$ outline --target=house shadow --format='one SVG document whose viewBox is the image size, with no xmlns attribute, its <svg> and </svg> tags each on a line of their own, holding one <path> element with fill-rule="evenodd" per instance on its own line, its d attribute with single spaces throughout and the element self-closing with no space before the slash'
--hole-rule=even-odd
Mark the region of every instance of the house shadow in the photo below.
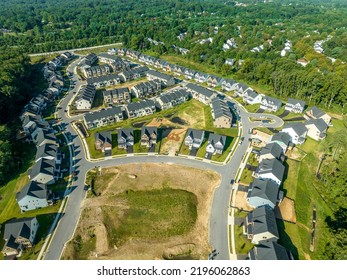
<svg viewBox="0 0 347 280">
<path fill-rule="evenodd" d="M 286 196 L 288 191 L 283 187 L 283 183 L 286 179 L 287 180 L 288 177 L 289 167 L 288 163 L 285 161 L 284 160 L 283 164 L 285 168 L 283 176 L 282 183 L 280 188 L 283 192 L 284 196 Z"/>
<path fill-rule="evenodd" d="M 74 185 L 70 187 L 70 190 L 68 194 L 66 195 L 69 195 L 79 187 L 76 185 Z"/>
<path fill-rule="evenodd" d="M 82 151 L 78 150 L 74 152 L 74 156 L 76 156 L 80 154 L 81 152 Z"/>
<path fill-rule="evenodd" d="M 293 243 L 289 235 L 286 233 L 285 228 L 285 222 L 281 219 L 276 219 L 277 226 L 279 234 L 279 238 L 278 243 L 283 246 L 288 250 L 290 251 L 296 261 L 297 260 L 299 259 L 299 254 L 297 248 Z"/>
<path fill-rule="evenodd" d="M 73 165 L 74 164 L 75 165 L 81 161 L 81 158 L 77 159 L 74 159 Z"/>
<path fill-rule="evenodd" d="M 170 134 L 173 129 L 174 128 L 170 127 L 162 126 L 161 129 L 161 139 L 165 138 L 166 137 Z"/>
</svg>

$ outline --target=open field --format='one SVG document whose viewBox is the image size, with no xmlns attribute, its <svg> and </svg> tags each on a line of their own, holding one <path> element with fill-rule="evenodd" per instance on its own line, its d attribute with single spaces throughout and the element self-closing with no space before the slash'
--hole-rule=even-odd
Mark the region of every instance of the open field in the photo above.
<svg viewBox="0 0 347 280">
<path fill-rule="evenodd" d="M 89 179 L 94 178 L 93 190 L 97 196 L 89 194 L 82 206 L 82 213 L 75 236 L 68 246 L 64 253 L 64 259 L 168 259 L 172 258 L 205 259 L 211 249 L 208 243 L 208 221 L 210 213 L 210 204 L 214 188 L 220 184 L 220 178 L 216 173 L 178 166 L 162 164 L 131 164 L 118 167 L 103 169 L 101 176 L 90 174 Z"/>
</svg>

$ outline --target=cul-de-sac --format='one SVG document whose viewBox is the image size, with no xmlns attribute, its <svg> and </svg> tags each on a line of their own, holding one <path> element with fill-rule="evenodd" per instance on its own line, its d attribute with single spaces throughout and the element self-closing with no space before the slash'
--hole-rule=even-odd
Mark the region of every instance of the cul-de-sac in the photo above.
<svg viewBox="0 0 347 280">
<path fill-rule="evenodd" d="M 13 67 L 0 73 L 0 108 L 2 116 L 0 130 L 0 259 L 13 260 L 283 260 L 344 259 L 346 216 L 345 200 L 346 168 L 344 155 L 347 147 L 345 105 L 346 101 L 345 66 L 341 53 L 328 42 L 340 43 L 334 39 L 343 31 L 325 30 L 323 25 L 301 34 L 290 26 L 294 18 L 263 23 L 256 34 L 247 29 L 252 23 L 243 19 L 225 22 L 210 9 L 206 0 L 206 10 L 199 12 L 194 0 L 188 7 L 172 8 L 178 15 L 177 22 L 190 22 L 189 28 L 176 29 L 172 38 L 149 33 L 143 38 L 126 30 L 116 41 L 97 40 L 87 44 L 77 43 L 59 47 L 38 41 L 23 54 L 7 54 L 1 59 Z M 7 27 L 0 17 L 0 42 L 21 42 L 17 37 L 30 36 Z M 249 0 L 224 8 L 247 17 L 256 1 Z M 265 1 L 258 6 L 291 12 L 291 5 L 279 4 L 275 1 Z M 40 24 L 54 30 L 57 19 L 46 15 Z M 159 11 L 148 17 L 153 27 L 162 15 Z M 5 101 L 16 92 L 27 92 L 14 98 L 11 104 Z M 305 0 L 306 5 L 323 13 L 324 9 L 309 5 L 314 0 Z M 199 17 L 208 17 L 210 24 L 204 32 L 204 20 Z M 67 35 L 74 27 L 66 22 L 64 29 Z M 223 11 L 220 1 L 216 1 L 215 11 Z M 197 17 L 201 26 L 191 23 L 191 17 Z M 259 38 L 253 42 L 245 40 L 246 35 Z M 148 15 L 138 14 L 138 25 Z M 42 32 L 33 27 L 31 37 Z"/>
</svg>

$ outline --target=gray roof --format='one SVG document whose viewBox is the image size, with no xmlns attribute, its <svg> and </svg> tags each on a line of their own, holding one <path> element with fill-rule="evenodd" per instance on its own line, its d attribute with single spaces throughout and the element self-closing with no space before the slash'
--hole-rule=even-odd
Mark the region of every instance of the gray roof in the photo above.
<svg viewBox="0 0 347 280">
<path fill-rule="evenodd" d="M 290 260 L 288 252 L 283 246 L 274 241 L 270 241 L 272 242 L 261 242 L 255 247 L 250 251 L 251 260 Z"/>
<path fill-rule="evenodd" d="M 153 100 L 141 100 L 143 101 L 128 104 L 127 107 L 128 111 L 130 112 L 140 110 L 149 107 L 155 106 L 155 104 Z"/>
<path fill-rule="evenodd" d="M 52 144 L 50 143 L 46 143 L 46 144 L 39 146 L 37 149 L 35 161 L 36 161 L 41 158 L 49 157 L 53 157 L 56 158 L 58 149 L 57 145 Z"/>
<path fill-rule="evenodd" d="M 279 132 L 275 134 L 274 134 L 271 139 L 271 142 L 278 141 L 283 143 L 288 146 L 291 140 L 291 138 L 289 134 L 285 132 Z"/>
<path fill-rule="evenodd" d="M 173 76 L 162 73 L 157 71 L 151 70 L 150 69 L 147 73 L 147 75 L 150 75 L 155 77 L 159 79 L 160 80 L 169 81 L 174 78 Z"/>
<path fill-rule="evenodd" d="M 100 141 L 105 144 L 106 143 L 110 144 L 111 146 L 112 144 L 112 140 L 111 131 L 101 131 L 103 132 L 99 132 L 95 134 L 95 141 L 101 140 Z"/>
<path fill-rule="evenodd" d="M 224 116 L 232 119 L 232 114 L 228 105 L 223 101 L 217 97 L 212 99 L 211 103 L 215 118 L 218 118 Z"/>
<path fill-rule="evenodd" d="M 193 139 L 201 139 L 203 134 L 204 134 L 204 131 L 203 130 L 199 130 L 190 128 L 187 130 L 186 137 L 189 136 Z"/>
<path fill-rule="evenodd" d="M 42 173 L 43 174 L 54 176 L 55 163 L 54 159 L 49 159 L 41 158 L 35 163 L 29 173 L 31 179 Z"/>
<path fill-rule="evenodd" d="M 213 146 L 218 142 L 220 142 L 223 146 L 224 148 L 226 141 L 226 136 L 213 133 L 211 133 L 209 134 L 208 143 L 209 143 L 213 145 Z"/>
<path fill-rule="evenodd" d="M 265 159 L 261 161 L 256 171 L 259 175 L 264 174 L 271 173 L 277 178 L 281 181 L 282 181 L 285 169 L 284 165 L 278 160 L 274 158 L 275 159 Z"/>
<path fill-rule="evenodd" d="M 124 142 L 125 139 L 130 138 L 134 139 L 134 132 L 132 128 L 119 128 L 117 134 L 118 144 Z"/>
<path fill-rule="evenodd" d="M 259 95 L 258 93 L 250 89 L 249 89 L 247 90 L 246 91 L 247 95 L 252 98 L 254 99 L 255 98 Z"/>
<path fill-rule="evenodd" d="M 275 206 L 278 198 L 279 188 L 273 181 L 267 180 L 255 179 L 250 185 L 250 191 L 248 194 L 248 198 L 255 197 L 259 197 L 263 199 L 271 201 Z"/>
<path fill-rule="evenodd" d="M 300 100 L 291 98 L 288 98 L 287 104 L 295 105 L 299 104 L 300 106 L 304 108 L 306 104 L 305 101 Z"/>
<path fill-rule="evenodd" d="M 326 113 L 319 109 L 318 107 L 314 106 L 312 108 L 308 109 L 309 113 L 310 111 L 311 113 L 315 118 L 319 118 L 326 114 Z"/>
<path fill-rule="evenodd" d="M 46 199 L 47 197 L 47 188 L 45 184 L 43 184 L 33 181 L 31 181 L 27 184 L 26 184 L 20 192 L 18 192 L 16 197 L 17 201 L 19 201 L 24 198 L 24 197 L 29 196 L 42 199 Z"/>
<path fill-rule="evenodd" d="M 250 87 L 242 83 L 238 83 L 239 88 L 240 88 L 244 91 L 248 89 Z"/>
<path fill-rule="evenodd" d="M 90 84 L 104 82 L 112 80 L 120 80 L 120 79 L 119 75 L 115 74 L 111 74 L 106 76 L 95 77 L 88 79 L 87 78 L 87 83 Z"/>
<path fill-rule="evenodd" d="M 285 129 L 292 128 L 295 132 L 298 136 L 302 135 L 307 132 L 307 128 L 306 127 L 303 123 L 299 122 L 294 122 L 296 123 L 288 123 L 284 125 L 283 129 Z"/>
<path fill-rule="evenodd" d="M 50 140 L 54 142 L 56 142 L 56 138 L 55 134 L 48 129 L 43 129 L 39 131 L 35 139 L 38 144 L 42 143 L 45 140 Z"/>
<path fill-rule="evenodd" d="M 169 93 L 163 94 L 158 97 L 164 104 L 180 99 L 182 97 L 188 97 L 191 95 L 187 91 L 183 89 L 179 89 Z"/>
<path fill-rule="evenodd" d="M 283 149 L 281 147 L 278 143 L 273 142 L 268 144 L 264 147 L 262 148 L 260 152 L 260 156 L 261 156 L 265 155 L 270 154 L 274 156 L 274 158 L 280 159 L 283 153 Z"/>
<path fill-rule="evenodd" d="M 228 84 L 232 85 L 236 83 L 237 82 L 231 79 L 226 78 L 225 80 L 224 78 L 223 84 Z"/>
<path fill-rule="evenodd" d="M 22 123 L 23 126 L 26 126 L 28 123 L 33 122 L 37 123 L 42 121 L 42 117 L 39 115 L 25 115 L 25 116 Z"/>
<path fill-rule="evenodd" d="M 112 107 L 89 113 L 84 115 L 84 118 L 87 123 L 90 122 L 94 122 L 92 121 L 99 120 L 105 118 L 122 114 L 122 110 L 121 107 L 117 106 L 116 107 Z"/>
<path fill-rule="evenodd" d="M 283 102 L 279 99 L 269 96 L 265 96 L 261 99 L 267 101 L 268 104 L 272 104 L 278 107 L 281 107 L 282 103 Z"/>
<path fill-rule="evenodd" d="M 271 233 L 279 239 L 279 235 L 277 227 L 275 215 L 273 210 L 270 208 L 266 206 L 262 206 L 255 209 L 250 213 L 248 215 L 248 220 L 249 222 L 253 222 L 253 227 L 252 231 L 253 235 L 262 233 L 267 232 Z"/>
<path fill-rule="evenodd" d="M 4 239 L 6 240 L 12 236 L 16 238 L 18 237 L 22 237 L 28 239 L 30 238 L 30 234 L 31 230 L 30 225 L 31 227 L 31 221 L 36 218 L 24 218 L 12 220 L 6 223 L 5 226 L 4 235 Z"/>
<path fill-rule="evenodd" d="M 157 134 L 157 127 L 151 126 L 143 126 L 141 129 L 141 136 L 145 134 L 149 137 L 154 133 L 156 136 Z"/>
<path fill-rule="evenodd" d="M 98 55 L 99 57 L 104 58 L 111 60 L 116 60 L 116 56 L 106 53 L 102 53 Z"/>
<path fill-rule="evenodd" d="M 311 119 L 305 122 L 306 127 L 307 126 L 310 125 L 314 124 L 317 128 L 321 133 L 326 131 L 328 127 L 328 125 L 323 121 L 325 120 L 318 118 L 320 119 Z"/>
<path fill-rule="evenodd" d="M 214 94 L 214 92 L 206 88 L 190 83 L 188 83 L 185 87 L 188 89 L 203 95 L 209 98 L 213 96 Z"/>
</svg>

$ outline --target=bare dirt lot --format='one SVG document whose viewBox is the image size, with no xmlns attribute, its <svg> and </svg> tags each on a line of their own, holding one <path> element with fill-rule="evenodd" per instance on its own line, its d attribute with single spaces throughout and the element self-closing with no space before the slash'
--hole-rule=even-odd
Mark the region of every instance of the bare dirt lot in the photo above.
<svg viewBox="0 0 347 280">
<path fill-rule="evenodd" d="M 162 259 L 178 258 L 199 259 L 205 259 L 211 249 L 208 243 L 208 224 L 210 213 L 210 205 L 214 189 L 220 185 L 220 176 L 212 171 L 204 171 L 180 166 L 164 164 L 131 164 L 122 166 L 104 169 L 101 176 L 95 178 L 95 190 L 98 196 L 88 195 L 82 206 L 82 214 L 74 238 L 67 246 L 63 259 Z M 169 214 L 170 219 L 158 221 L 154 221 L 152 226 L 146 219 L 146 211 L 139 213 L 132 213 L 138 210 L 126 199 L 129 192 L 141 192 L 145 195 L 154 190 L 166 190 L 183 191 L 196 197 L 196 216 L 187 231 L 182 234 L 172 234 L 168 231 L 163 234 L 159 231 L 153 230 L 159 226 L 164 229 L 170 229 L 170 223 L 176 221 L 188 224 L 189 217 L 180 217 L 179 212 L 173 213 L 165 213 L 166 205 L 159 205 L 165 215 Z M 125 239 L 119 247 L 115 241 L 119 236 L 123 225 L 128 222 L 129 213 L 138 218 L 135 222 L 136 232 L 130 232 L 130 237 Z M 178 209 L 185 210 L 184 205 L 173 205 Z M 173 204 L 187 203 L 180 200 Z M 149 207 L 148 211 L 152 213 L 154 208 Z M 149 200 L 149 196 L 144 196 L 143 200 Z M 111 224 L 115 228 L 110 228 Z M 151 234 L 146 235 L 147 231 Z"/>
<path fill-rule="evenodd" d="M 275 208 L 275 214 L 276 218 L 281 219 L 282 219 L 285 221 L 293 223 L 296 223 L 296 218 L 295 205 L 294 200 L 293 200 L 289 198 L 285 197 L 278 207 Z"/>
</svg>

